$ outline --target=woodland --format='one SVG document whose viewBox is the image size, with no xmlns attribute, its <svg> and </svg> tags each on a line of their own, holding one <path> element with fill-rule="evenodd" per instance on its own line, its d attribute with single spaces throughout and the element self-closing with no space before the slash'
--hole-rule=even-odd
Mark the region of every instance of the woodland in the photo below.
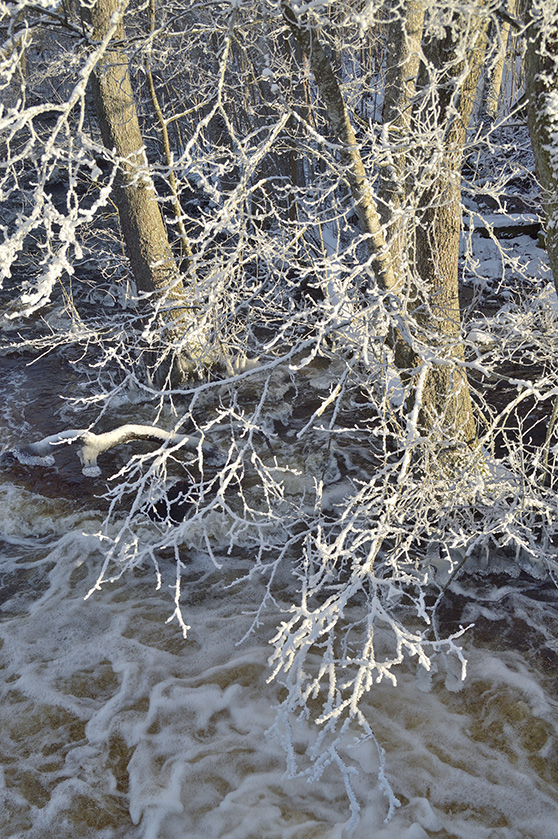
<svg viewBox="0 0 558 839">
<path fill-rule="evenodd" d="M 270 641 L 269 675 L 285 687 L 276 722 L 292 775 L 301 770 L 315 780 L 333 762 L 343 773 L 353 815 L 358 811 L 348 766 L 337 748 L 349 728 L 375 743 L 374 730 L 360 709 L 360 700 L 411 658 L 427 674 L 435 660 L 455 681 L 466 678 L 466 662 L 459 643 L 466 626 L 446 626 L 439 616 L 447 588 L 458 576 L 486 572 L 555 579 L 558 531 L 556 477 L 558 383 L 558 0 L 283 0 L 59 0 L 0 0 L 0 305 L 3 354 L 27 362 L 48 355 L 74 376 L 57 432 L 5 443 L 1 468 L 47 472 L 70 447 L 105 504 L 97 589 L 141 566 L 176 566 L 170 617 L 187 637 L 187 606 L 181 600 L 181 584 L 194 551 L 218 569 L 238 555 L 254 557 L 251 572 L 265 582 L 263 602 L 254 604 L 254 626 L 287 587 L 290 600 Z M 301 715 L 317 724 L 313 752 L 299 756 L 290 742 L 290 720 Z M 391 813 L 398 804 L 383 772 L 379 776 Z"/>
</svg>

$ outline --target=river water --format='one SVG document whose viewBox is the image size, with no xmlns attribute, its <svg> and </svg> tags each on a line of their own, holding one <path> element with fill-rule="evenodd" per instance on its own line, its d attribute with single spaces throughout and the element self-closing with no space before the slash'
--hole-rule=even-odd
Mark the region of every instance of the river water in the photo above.
<svg viewBox="0 0 558 839">
<path fill-rule="evenodd" d="M 121 839 L 342 839 L 350 812 L 342 777 L 330 766 L 317 784 L 285 777 L 285 757 L 279 742 L 267 735 L 284 692 L 280 684 L 268 681 L 269 640 L 279 619 L 280 601 L 263 615 L 258 627 L 241 643 L 264 591 L 260 577 L 232 587 L 236 577 L 249 571 L 252 558 L 237 552 L 218 570 L 197 551 L 185 556 L 182 602 L 190 630 L 186 641 L 172 616 L 173 565 L 163 566 L 158 589 L 152 567 L 138 568 L 86 598 L 97 578 L 102 558 L 98 535 L 103 521 L 102 483 L 82 477 L 76 458 L 62 452 L 55 469 L 13 466 L 0 472 L 0 838 L 5 839 Z M 361 769 L 353 784 L 362 809 L 352 839 L 554 839 L 558 812 L 558 593 L 550 583 L 520 577 L 462 577 L 452 585 L 442 614 L 446 627 L 475 623 L 462 642 L 468 659 L 468 678 L 459 691 L 438 672 L 427 685 L 410 665 L 399 671 L 397 688 L 382 682 L 365 699 L 363 708 L 386 754 L 386 775 L 401 805 L 386 824 L 387 802 L 377 784 L 378 754 L 369 742 L 354 750 L 353 761 Z M 5 445 L 39 438 L 62 428 L 60 391 L 72 388 L 72 376 L 47 359 L 29 368 L 22 357 L 4 357 L 0 387 Z M 302 721 L 298 734 L 300 749 L 313 735 Z M 289 600 L 288 580 L 280 590 Z"/>
</svg>

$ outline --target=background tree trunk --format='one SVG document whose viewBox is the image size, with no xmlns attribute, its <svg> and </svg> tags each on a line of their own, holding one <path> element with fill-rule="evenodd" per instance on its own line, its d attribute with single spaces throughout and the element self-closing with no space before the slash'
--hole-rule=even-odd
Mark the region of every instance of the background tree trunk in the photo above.
<svg viewBox="0 0 558 839">
<path fill-rule="evenodd" d="M 535 158 L 537 176 L 541 186 L 546 219 L 546 246 L 555 284 L 558 292 L 558 144 L 556 140 L 558 125 L 558 0 L 533 0 L 528 12 L 527 49 L 525 60 L 525 79 L 528 102 L 528 121 L 532 146 Z"/>
<path fill-rule="evenodd" d="M 320 43 L 316 33 L 300 25 L 297 18 L 290 5 L 284 3 L 282 8 L 285 19 L 294 35 L 303 52 L 307 56 L 315 79 L 327 109 L 328 117 L 333 134 L 340 145 L 340 156 L 345 176 L 350 188 L 361 230 L 366 239 L 366 243 L 369 253 L 376 261 L 378 282 L 385 291 L 395 291 L 397 287 L 397 278 L 393 270 L 390 257 L 376 204 L 367 178 L 359 148 L 344 100 L 340 88 L 329 61 Z"/>
<path fill-rule="evenodd" d="M 496 53 L 491 63 L 486 70 L 486 74 L 480 107 L 480 120 L 489 127 L 496 120 L 499 100 L 502 84 L 504 68 L 507 54 L 507 49 L 511 31 L 511 25 L 509 20 L 499 21 L 494 20 L 490 25 L 490 38 L 498 40 L 498 47 Z M 516 15 L 516 0 L 507 0 L 506 10 L 509 15 Z"/>
<path fill-rule="evenodd" d="M 191 269 L 192 252 L 183 219 L 183 212 L 180 202 L 178 187 L 172 165 L 172 155 L 167 122 L 164 117 L 159 100 L 151 67 L 150 59 L 147 55 L 144 60 L 144 68 L 152 106 L 161 136 L 162 149 L 166 165 L 168 169 L 168 184 L 171 194 L 173 211 L 179 236 L 180 252 L 180 266 L 185 270 Z M 149 33 L 153 34 L 155 30 L 155 0 L 148 0 Z"/>
<path fill-rule="evenodd" d="M 426 118 L 443 127 L 441 162 L 428 187 L 416 195 L 418 218 L 415 229 L 414 263 L 422 293 L 408 275 L 405 281 L 397 275 L 385 235 L 386 226 L 399 207 L 384 181 L 384 219 L 380 215 L 366 176 L 360 152 L 341 91 L 328 59 L 315 33 L 301 26 L 290 6 L 283 4 L 284 16 L 310 62 L 315 79 L 326 105 L 331 128 L 341 147 L 341 159 L 356 207 L 362 232 L 366 235 L 370 255 L 375 256 L 381 288 L 407 295 L 418 326 L 418 337 L 429 354 L 436 353 L 420 394 L 420 423 L 426 435 L 437 428 L 444 439 L 476 448 L 477 436 L 467 378 L 462 366 L 464 352 L 461 340 L 458 286 L 458 263 L 461 222 L 460 193 L 460 173 L 465 135 L 480 71 L 485 39 L 475 29 L 471 39 L 477 42 L 470 55 L 470 67 L 456 60 L 452 30 L 448 28 L 447 43 L 431 40 L 428 46 L 431 60 L 440 71 L 441 88 L 435 91 L 435 104 Z M 406 101 L 414 85 L 414 77 L 409 76 L 405 91 L 395 87 L 406 78 L 406 70 L 415 74 L 418 64 L 414 54 L 422 28 L 423 12 L 418 3 L 409 2 L 405 8 L 411 19 L 396 21 L 397 35 L 393 43 L 398 57 L 392 76 L 386 112 L 397 128 L 411 130 L 411 120 Z M 398 334 L 395 338 L 395 362 L 405 381 L 418 383 L 417 371 L 424 361 Z M 406 160 L 399 154 L 397 177 L 404 180 Z M 423 127 L 416 118 L 412 130 L 420 132 Z M 410 42 L 406 38 L 406 31 L 413 33 Z"/>
<path fill-rule="evenodd" d="M 382 113 L 385 140 L 387 144 L 388 160 L 381 170 L 378 189 L 380 219 L 383 224 L 388 226 L 386 235 L 390 241 L 390 249 L 395 266 L 400 264 L 404 243 L 402 239 L 402 219 L 397 215 L 406 197 L 405 148 L 408 142 L 411 125 L 412 107 L 420 61 L 420 51 L 425 11 L 424 0 L 403 0 L 399 8 L 394 4 L 389 6 L 388 13 L 394 16 L 387 30 L 385 92 Z"/>
</svg>

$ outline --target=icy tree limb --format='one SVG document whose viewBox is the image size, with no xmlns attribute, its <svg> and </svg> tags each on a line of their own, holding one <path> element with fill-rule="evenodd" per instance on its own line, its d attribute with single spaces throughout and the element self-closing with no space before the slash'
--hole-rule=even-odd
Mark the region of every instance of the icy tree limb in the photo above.
<svg viewBox="0 0 558 839">
<path fill-rule="evenodd" d="M 96 461 L 100 454 L 118 446 L 137 440 L 145 440 L 159 443 L 166 442 L 174 446 L 179 446 L 189 451 L 196 451 L 201 444 L 207 455 L 215 452 L 214 448 L 203 442 L 201 437 L 170 432 L 152 425 L 143 425 L 127 424 L 101 434 L 96 434 L 87 430 L 68 430 L 47 437 L 35 443 L 17 447 L 3 454 L 2 461 L 16 460 L 25 465 L 39 465 L 50 466 L 54 465 L 53 447 L 65 444 L 77 443 L 81 445 L 78 453 L 82 466 L 83 475 L 94 478 L 102 473 Z"/>
</svg>

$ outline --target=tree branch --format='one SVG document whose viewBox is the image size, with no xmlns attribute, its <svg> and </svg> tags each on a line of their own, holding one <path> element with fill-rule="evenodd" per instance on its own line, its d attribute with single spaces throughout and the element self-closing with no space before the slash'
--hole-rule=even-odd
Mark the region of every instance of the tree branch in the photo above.
<svg viewBox="0 0 558 839">
<path fill-rule="evenodd" d="M 203 441 L 200 436 L 172 433 L 153 425 L 143 425 L 127 424 L 101 434 L 96 434 L 87 430 L 67 430 L 47 437 L 34 443 L 18 447 L 4 453 L 0 459 L 0 464 L 4 465 L 15 460 L 24 465 L 32 466 L 37 465 L 50 466 L 54 465 L 53 447 L 76 443 L 81 444 L 78 454 L 82 465 L 83 474 L 89 477 L 99 476 L 101 471 L 97 464 L 97 459 L 100 454 L 113 448 L 137 440 L 146 440 L 159 443 L 166 442 L 173 446 L 179 446 L 189 451 L 197 451 L 200 446 L 207 455 L 216 454 L 216 449 Z"/>
</svg>

